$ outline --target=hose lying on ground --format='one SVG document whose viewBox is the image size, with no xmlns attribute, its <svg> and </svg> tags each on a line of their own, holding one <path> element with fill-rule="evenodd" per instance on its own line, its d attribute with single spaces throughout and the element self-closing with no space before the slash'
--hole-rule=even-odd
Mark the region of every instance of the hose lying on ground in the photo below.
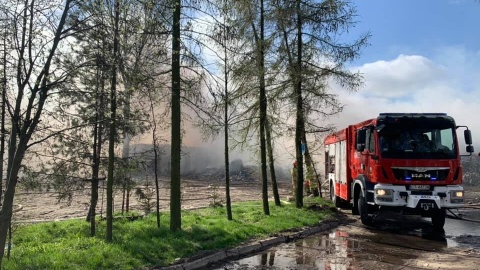
<svg viewBox="0 0 480 270">
<path fill-rule="evenodd" d="M 463 220 L 467 221 L 472 222 L 480 223 L 480 220 L 474 220 L 466 218 L 461 217 L 456 214 L 450 209 L 447 210 L 453 215 L 448 215 L 447 213 L 447 217 L 453 219 Z"/>
</svg>

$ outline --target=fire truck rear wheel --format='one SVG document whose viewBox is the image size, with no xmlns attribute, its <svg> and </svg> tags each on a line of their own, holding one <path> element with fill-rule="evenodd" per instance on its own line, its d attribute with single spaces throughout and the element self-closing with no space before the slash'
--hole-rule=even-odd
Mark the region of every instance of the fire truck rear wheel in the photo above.
<svg viewBox="0 0 480 270">
<path fill-rule="evenodd" d="M 443 229 L 445 223 L 446 213 L 445 209 L 441 209 L 441 210 L 434 213 L 433 213 L 431 218 L 433 227 L 436 231 L 437 230 Z"/>
<path fill-rule="evenodd" d="M 362 192 L 360 192 L 358 200 L 358 210 L 362 224 L 369 226 L 372 225 L 373 221 L 371 216 L 369 216 L 368 211 L 368 205 L 364 196 Z"/>
</svg>

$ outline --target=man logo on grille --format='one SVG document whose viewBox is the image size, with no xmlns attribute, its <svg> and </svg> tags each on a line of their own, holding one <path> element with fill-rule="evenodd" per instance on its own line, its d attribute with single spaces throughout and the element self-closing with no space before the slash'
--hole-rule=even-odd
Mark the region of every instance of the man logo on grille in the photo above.
<svg viewBox="0 0 480 270">
<path fill-rule="evenodd" d="M 423 173 L 415 173 L 410 176 L 413 178 L 431 178 L 431 174 Z"/>
</svg>

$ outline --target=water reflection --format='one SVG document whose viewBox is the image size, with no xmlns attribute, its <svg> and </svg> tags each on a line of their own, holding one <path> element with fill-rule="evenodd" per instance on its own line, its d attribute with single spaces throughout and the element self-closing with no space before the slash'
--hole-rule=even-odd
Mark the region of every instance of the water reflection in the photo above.
<svg viewBox="0 0 480 270">
<path fill-rule="evenodd" d="M 266 252 L 261 254 L 260 256 L 261 258 L 260 265 L 265 266 L 265 265 L 272 266 L 274 265 L 275 257 L 275 252 L 273 251 L 269 252 Z"/>
<path fill-rule="evenodd" d="M 403 218 L 405 220 L 382 220 L 382 222 L 377 223 L 377 225 L 371 228 L 377 231 L 382 231 L 394 234 L 395 235 L 405 235 L 421 237 L 422 239 L 431 240 L 436 242 L 436 246 L 440 245 L 447 246 L 446 234 L 444 229 L 434 229 L 429 221 L 421 218 L 414 217 L 414 219 Z"/>
<path fill-rule="evenodd" d="M 385 219 L 378 222 L 376 226 L 371 228 L 355 225 L 342 226 L 331 232 L 316 235 L 290 243 L 286 243 L 269 249 L 260 254 L 225 264 L 215 269 L 321 269 L 325 270 L 386 269 L 397 268 L 402 265 L 409 269 L 412 263 L 422 259 L 421 250 L 433 255 L 437 252 L 443 252 L 452 246 L 451 242 L 474 248 L 480 247 L 480 226 L 476 223 L 457 220 L 447 219 L 444 230 L 434 230 L 429 219 L 406 217 L 400 220 Z"/>
<path fill-rule="evenodd" d="M 356 261 L 354 259 L 353 252 L 357 252 L 361 250 L 361 246 L 360 241 L 350 238 L 346 231 L 338 230 L 328 234 L 318 235 L 309 238 L 301 239 L 295 242 L 281 245 L 270 249 L 260 254 L 247 258 L 241 259 L 235 262 L 216 269 L 326 269 L 357 269 Z"/>
</svg>

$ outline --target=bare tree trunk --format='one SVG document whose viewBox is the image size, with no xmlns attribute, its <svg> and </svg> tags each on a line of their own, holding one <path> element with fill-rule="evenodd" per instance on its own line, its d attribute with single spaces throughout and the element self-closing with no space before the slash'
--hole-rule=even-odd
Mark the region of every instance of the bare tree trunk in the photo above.
<svg viewBox="0 0 480 270">
<path fill-rule="evenodd" d="M 274 196 L 275 205 L 277 206 L 281 206 L 280 196 L 279 195 L 278 188 L 275 171 L 274 160 L 272 143 L 271 132 L 271 127 L 267 117 L 266 122 L 266 138 L 269 161 L 270 175 L 272 184 L 272 188 Z"/>
<path fill-rule="evenodd" d="M 127 186 L 126 197 L 126 211 L 128 214 L 129 210 L 130 197 L 131 193 L 131 185 L 129 184 L 128 188 Z"/>
<path fill-rule="evenodd" d="M 229 101 L 228 84 L 229 72 L 228 57 L 227 42 L 229 33 L 228 32 L 224 16 L 224 25 L 223 29 L 224 33 L 224 54 L 225 58 L 224 83 L 225 102 L 224 105 L 224 148 L 225 170 L 225 184 L 226 200 L 227 220 L 233 220 L 231 203 L 230 188 L 230 175 L 229 148 L 229 144 L 228 140 L 229 136 L 229 130 L 228 107 Z"/>
<path fill-rule="evenodd" d="M 260 102 L 260 137 L 261 159 L 262 185 L 262 197 L 264 213 L 266 215 L 270 215 L 268 197 L 268 186 L 266 158 L 266 150 L 265 129 L 267 109 L 267 104 L 265 80 L 265 58 L 264 21 L 264 4 L 263 0 L 261 0 L 260 3 L 261 12 L 260 13 L 260 26 L 259 55 L 260 83 L 260 96 L 259 94 Z"/>
<path fill-rule="evenodd" d="M 159 191 L 160 193 L 159 186 L 158 167 L 158 161 L 159 163 L 157 144 L 155 136 L 154 137 L 154 161 L 155 159 L 154 170 L 155 183 L 156 193 L 156 214 L 157 228 L 160 228 L 160 200 Z M 155 125 L 154 130 L 155 133 L 156 131 L 156 124 L 153 125 Z"/>
<path fill-rule="evenodd" d="M 87 222 L 91 222 L 92 219 L 95 219 L 95 213 L 96 201 L 98 198 L 98 173 L 99 167 L 97 163 L 98 158 L 97 155 L 97 146 L 99 143 L 98 138 L 99 134 L 98 129 L 99 124 L 98 122 L 99 116 L 98 109 L 98 105 L 96 108 L 96 113 L 95 118 L 93 139 L 94 139 L 93 145 L 92 166 L 92 172 L 91 197 L 89 209 L 86 220 Z M 95 223 L 91 223 L 90 232 L 90 236 L 95 236 Z M 98 103 L 98 93 L 96 99 Z"/>
<path fill-rule="evenodd" d="M 152 139 L 154 155 L 154 173 L 155 181 L 156 203 L 156 214 L 157 228 L 160 228 L 160 217 L 161 219 L 160 212 L 160 199 L 159 174 L 159 170 L 158 166 L 160 161 L 159 159 L 158 146 L 158 141 L 156 133 L 157 133 L 157 124 L 155 114 L 154 103 L 154 99 L 150 91 L 148 94 L 150 102 L 150 112 L 152 119 L 152 126 L 153 124 L 152 133 Z"/>
<path fill-rule="evenodd" d="M 115 0 L 115 17 L 114 40 L 114 47 L 113 49 L 114 61 L 112 69 L 111 101 L 111 106 L 109 140 L 109 159 L 108 168 L 107 191 L 107 226 L 106 241 L 110 243 L 113 239 L 113 195 L 114 161 L 114 151 L 116 124 L 116 95 L 117 73 L 118 58 L 119 40 L 119 28 L 120 0 Z"/>
<path fill-rule="evenodd" d="M 7 258 L 10 259 L 11 250 L 12 246 L 12 224 L 10 223 L 9 229 L 8 233 L 9 231 L 8 240 L 8 245 Z"/>
<path fill-rule="evenodd" d="M 124 181 L 122 185 L 122 203 L 121 212 L 123 216 L 125 209 L 126 193 L 126 180 L 125 178 L 123 179 Z"/>
<path fill-rule="evenodd" d="M 14 121 L 11 134 L 9 152 L 13 152 L 14 158 L 9 159 L 7 170 L 9 173 L 7 179 L 6 188 L 0 213 L 0 246 L 5 247 L 8 233 L 10 229 L 13 207 L 13 203 L 16 185 L 18 181 L 18 173 L 22 163 L 30 136 L 28 135 L 24 135 L 18 139 L 18 148 L 16 148 L 17 144 L 16 135 L 17 135 L 15 131 L 18 126 Z M 0 248 L 0 266 L 3 259 L 5 248 Z M 19 119 L 19 114 L 15 114 L 13 119 Z"/>
<path fill-rule="evenodd" d="M 130 176 L 128 172 L 129 168 L 129 153 L 130 141 L 132 136 L 128 132 L 128 126 L 130 115 L 130 99 L 131 93 L 130 95 L 131 89 L 130 91 L 131 84 L 126 79 L 126 99 L 125 104 L 123 109 L 125 120 L 123 131 L 122 163 L 124 170 L 124 175 L 123 180 L 124 182 L 122 186 L 123 195 L 122 208 L 122 215 L 124 210 L 129 211 L 129 196 L 130 192 L 131 182 Z"/>
<path fill-rule="evenodd" d="M 300 5 L 301 5 L 301 0 L 296 0 L 297 2 L 297 38 L 297 56 L 295 70 L 295 83 L 296 111 L 295 145 L 296 150 L 297 172 L 297 185 L 296 204 L 297 208 L 303 207 L 303 181 L 304 177 L 303 166 L 303 158 L 301 149 L 302 147 L 302 140 L 304 132 L 304 115 L 303 110 L 302 87 L 302 77 L 301 73 L 302 61 L 302 21 Z"/>
<path fill-rule="evenodd" d="M 181 17 L 181 0 L 175 0 L 173 10 L 173 24 L 172 47 L 172 79 L 171 122 L 171 177 L 170 212 L 171 215 L 170 226 L 171 231 L 176 231 L 181 229 L 181 185 L 180 172 L 181 150 L 181 106 L 180 102 L 181 90 L 180 59 L 181 41 L 180 29 Z"/>
<path fill-rule="evenodd" d="M 229 155 L 228 134 L 228 122 L 225 118 L 225 128 L 224 137 L 225 135 L 224 142 L 225 146 L 224 150 L 225 164 L 225 185 L 226 197 L 226 201 L 227 219 L 229 220 L 233 220 L 230 191 L 230 175 L 229 177 L 230 169 Z M 228 114 L 227 108 L 227 104 L 225 104 L 225 117 L 227 117 L 227 112 Z M 224 102 L 228 103 L 228 101 Z"/>
<path fill-rule="evenodd" d="M 231 205 L 230 186 L 230 178 L 229 173 L 230 171 L 229 152 L 228 135 L 229 137 L 228 129 L 229 125 L 228 124 L 228 86 L 227 88 L 228 81 L 227 77 L 229 72 L 225 71 L 225 107 L 224 118 L 225 116 L 224 123 L 224 148 L 225 170 L 225 182 L 226 200 L 227 220 L 233 220 L 232 213 Z"/>
<path fill-rule="evenodd" d="M 89 213 L 87 217 L 87 221 L 90 221 L 90 235 L 93 237 L 96 233 L 96 208 L 98 203 L 99 177 L 100 164 L 101 160 L 102 138 L 103 130 L 104 110 L 103 112 L 104 104 L 104 91 L 105 87 L 104 64 L 104 59 L 102 59 L 99 68 L 100 88 L 100 92 L 96 98 L 98 101 L 98 106 L 96 110 L 94 133 L 93 158 L 92 176 L 91 197 L 91 201 L 90 206 Z"/>
<path fill-rule="evenodd" d="M 1 202 L 3 191 L 3 184 L 4 176 L 3 172 L 4 168 L 3 169 L 3 164 L 5 149 L 5 119 L 6 121 L 5 114 L 7 84 L 6 69 L 7 68 L 6 63 L 7 59 L 6 58 L 6 47 L 7 37 L 6 32 L 7 27 L 5 26 L 4 32 L 3 45 L 3 67 L 2 90 L 2 99 L 1 104 L 2 108 L 1 112 L 0 143 L 0 200 Z"/>
</svg>

